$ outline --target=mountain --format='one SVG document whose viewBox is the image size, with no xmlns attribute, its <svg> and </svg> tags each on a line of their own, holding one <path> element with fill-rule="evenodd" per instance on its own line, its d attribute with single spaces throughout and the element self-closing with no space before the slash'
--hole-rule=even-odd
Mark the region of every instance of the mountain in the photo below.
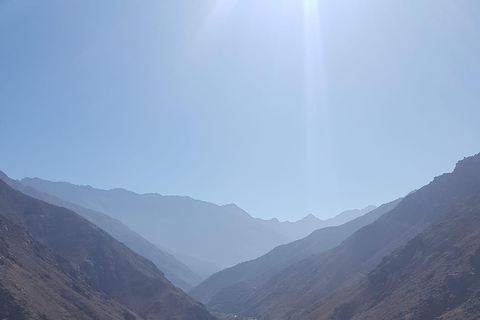
<svg viewBox="0 0 480 320">
<path fill-rule="evenodd" d="M 175 259 L 188 266 L 190 269 L 195 270 L 195 274 L 197 274 L 203 279 L 205 279 L 213 273 L 214 273 L 218 270 L 218 266 L 208 261 L 204 260 L 194 257 L 177 253 L 159 245 L 156 246 L 175 257 Z M 201 281 L 196 282 L 197 286 Z"/>
<path fill-rule="evenodd" d="M 298 319 L 423 319 L 478 319 L 480 314 L 480 195 L 476 195 L 471 198 L 460 208 L 447 214 L 447 216 L 383 259 L 376 268 L 354 285 L 339 292 L 305 313 L 296 317 Z"/>
<path fill-rule="evenodd" d="M 103 213 L 120 221 L 150 242 L 177 254 L 176 257 L 185 256 L 202 261 L 209 261 L 214 266 L 209 272 L 215 272 L 238 263 L 255 258 L 264 254 L 278 245 L 289 242 L 288 238 L 260 224 L 256 220 L 239 208 L 243 213 L 233 212 L 232 206 L 220 206 L 188 197 L 172 196 L 162 196 L 158 194 L 139 194 L 121 189 L 103 190 L 93 188 L 89 186 L 78 186 L 67 183 L 57 182 L 50 182 L 35 178 L 21 180 L 21 183 L 74 204 Z"/>
<path fill-rule="evenodd" d="M 258 221 L 265 226 L 287 237 L 293 241 L 306 237 L 315 230 L 327 227 L 341 225 L 356 218 L 360 217 L 377 208 L 376 206 L 370 205 L 363 209 L 354 209 L 345 211 L 327 220 L 322 220 L 310 214 L 295 222 L 288 221 L 282 222 L 275 218 L 267 220 L 257 218 Z"/>
<path fill-rule="evenodd" d="M 31 319 L 116 319 L 121 320 L 140 318 L 115 301 L 106 299 L 100 293 L 95 291 L 81 278 L 76 276 L 75 267 L 65 259 L 53 253 L 41 243 L 32 238 L 25 229 L 0 216 L 0 319 L 7 319 L 24 320 Z"/>
<path fill-rule="evenodd" d="M 457 212 L 469 201 L 476 201 L 480 192 L 480 154 L 466 159 L 459 162 L 452 173 L 442 175 L 436 178 L 426 186 L 406 196 L 396 207 L 373 222 L 357 231 L 338 246 L 331 250 L 308 258 L 287 268 L 273 277 L 266 283 L 256 290 L 252 296 L 242 306 L 241 314 L 253 316 L 262 319 L 283 318 L 292 318 L 302 310 L 308 309 L 338 290 L 352 285 L 373 270 L 381 262 L 383 258 L 421 233 L 448 213 Z M 472 207 L 478 203 L 471 203 Z"/>
<path fill-rule="evenodd" d="M 132 251 L 102 230 L 70 210 L 52 205 L 25 195 L 11 188 L 4 182 L 0 180 L 0 217 L 4 220 L 8 220 L 27 230 L 30 236 L 56 254 L 64 258 L 73 266 L 70 273 L 73 278 L 81 278 L 91 289 L 107 299 L 113 300 L 144 319 L 215 319 L 205 308 L 169 282 L 153 263 Z M 2 292 L 2 299 L 6 299 L 11 303 L 19 299 L 16 292 L 5 287 Z M 17 284 L 23 300 L 28 301 L 35 298 L 29 296 L 29 292 L 21 290 L 21 286 Z M 70 297 L 59 288 L 59 291 L 52 289 L 57 294 L 70 301 Z M 29 277 L 25 278 L 21 275 L 17 281 L 22 282 L 33 281 Z M 82 293 L 82 288 L 73 287 L 77 292 Z M 24 266 L 31 270 L 31 265 Z M 88 292 L 84 294 L 88 297 Z"/>
<path fill-rule="evenodd" d="M 0 170 L 0 179 L 7 183 L 11 187 L 23 193 L 32 197 L 52 204 L 58 206 L 68 208 L 96 225 L 105 231 L 114 238 L 123 243 L 132 250 L 153 262 L 165 275 L 173 284 L 184 290 L 189 290 L 200 282 L 202 278 L 189 269 L 187 266 L 176 259 L 170 254 L 161 250 L 157 247 L 149 242 L 117 220 L 110 217 L 102 213 L 79 206 L 59 199 L 58 198 L 39 191 L 29 186 L 24 186 L 19 182 L 11 179 Z"/>
<path fill-rule="evenodd" d="M 338 226 L 350 221 L 354 219 L 362 216 L 378 208 L 374 205 L 370 205 L 362 209 L 354 209 L 345 211 L 333 217 L 326 220 L 322 220 L 325 222 L 326 226 Z"/>
<path fill-rule="evenodd" d="M 312 255 L 326 251 L 338 245 L 356 231 L 362 227 L 374 221 L 380 216 L 394 208 L 400 200 L 397 200 L 382 206 L 340 226 L 327 227 L 314 231 L 307 237 L 275 248 L 266 254 L 256 259 L 241 263 L 235 266 L 221 271 L 211 276 L 188 293 L 202 303 L 208 303 L 207 307 L 211 310 L 219 312 L 233 313 L 238 312 L 238 308 L 230 309 L 227 305 L 233 300 L 238 305 L 242 299 L 234 293 L 237 292 L 247 299 L 246 291 L 253 292 L 254 288 L 264 284 L 274 275 L 287 267 Z M 355 215 L 361 210 L 351 210 L 348 215 L 355 211 Z M 340 214 L 341 219 L 345 219 L 347 214 Z"/>
</svg>

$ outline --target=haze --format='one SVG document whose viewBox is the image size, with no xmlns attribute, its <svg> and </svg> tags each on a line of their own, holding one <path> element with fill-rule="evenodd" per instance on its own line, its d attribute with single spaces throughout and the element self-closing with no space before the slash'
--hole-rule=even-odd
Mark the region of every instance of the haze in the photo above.
<svg viewBox="0 0 480 320">
<path fill-rule="evenodd" d="M 185 1 L 14 1 L 0 1 L 0 167 L 13 178 L 33 177 L 90 185 L 105 189 L 121 187 L 138 192 L 185 195 L 219 204 L 235 203 L 256 217 L 296 220 L 310 213 L 322 218 L 330 217 L 344 210 L 385 203 L 429 182 L 432 177 L 451 170 L 457 160 L 478 152 L 480 104 L 480 3 L 475 1 L 366 1 L 360 2 L 251 0 Z"/>
</svg>

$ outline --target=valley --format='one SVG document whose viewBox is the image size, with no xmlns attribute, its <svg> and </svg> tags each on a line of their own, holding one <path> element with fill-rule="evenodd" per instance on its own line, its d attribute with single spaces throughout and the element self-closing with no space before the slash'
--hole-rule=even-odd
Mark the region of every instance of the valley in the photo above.
<svg viewBox="0 0 480 320">
<path fill-rule="evenodd" d="M 230 225 L 246 224 L 244 237 L 253 234 L 266 236 L 259 232 L 265 225 L 255 225 L 256 220 L 235 205 L 219 206 L 183 197 L 164 198 L 159 195 L 144 196 L 121 190 L 106 191 L 63 183 L 53 183 L 37 179 L 12 180 L 2 173 L 0 210 L 4 234 L 3 265 L 5 277 L 2 286 L 4 303 L 9 306 L 3 316 L 45 314 L 47 318 L 56 318 L 31 305 L 33 297 L 20 301 L 16 290 L 40 297 L 33 287 L 19 286 L 26 274 L 35 278 L 39 263 L 51 264 L 49 275 L 40 275 L 41 286 L 51 288 L 53 296 L 59 289 L 59 284 L 45 282 L 45 278 L 71 282 L 69 286 L 85 297 L 98 297 L 88 306 L 78 308 L 82 298 L 67 298 L 75 304 L 68 308 L 81 319 L 84 313 L 93 314 L 105 303 L 112 303 L 111 318 L 125 316 L 146 319 L 163 318 L 174 298 L 179 319 L 262 319 L 346 319 L 383 318 L 392 313 L 406 317 L 408 313 L 420 318 L 441 317 L 468 319 L 476 316 L 477 254 L 480 249 L 477 223 L 480 194 L 480 154 L 461 160 L 453 172 L 436 177 L 431 183 L 401 198 L 377 207 L 371 206 L 359 214 L 350 214 L 351 220 L 339 225 L 321 227 L 302 239 L 278 245 L 265 254 L 220 271 L 203 280 L 189 267 L 147 240 L 145 223 L 136 232 L 124 223 L 129 223 L 133 229 L 147 216 L 150 223 L 179 215 L 178 220 L 158 231 L 169 230 L 183 238 L 182 230 L 171 230 L 183 220 L 188 224 L 181 229 L 192 230 L 185 216 L 205 221 L 217 216 L 219 226 L 230 218 Z M 32 237 L 24 241 L 43 251 L 40 262 L 31 256 L 36 249 L 28 249 L 19 261 L 12 245 L 22 238 Z M 429 298 L 427 292 L 442 290 L 442 295 L 459 296 L 450 302 Z M 233 255 L 237 245 L 229 241 L 218 241 Z M 206 305 L 209 311 L 169 282 L 187 291 L 190 296 Z M 25 271 L 14 275 L 14 264 L 20 265 Z M 425 282 L 428 289 L 422 291 L 418 281 Z M 271 228 L 268 234 L 280 235 Z M 435 274 L 438 284 L 430 281 Z M 400 305 L 393 301 L 405 301 Z M 147 213 L 139 213 L 144 208 Z"/>
<path fill-rule="evenodd" d="M 480 320 L 480 68 L 480 0 L 445 1 L 311 0 L 168 0 L 38 1 L 0 0 L 0 320 Z"/>
</svg>

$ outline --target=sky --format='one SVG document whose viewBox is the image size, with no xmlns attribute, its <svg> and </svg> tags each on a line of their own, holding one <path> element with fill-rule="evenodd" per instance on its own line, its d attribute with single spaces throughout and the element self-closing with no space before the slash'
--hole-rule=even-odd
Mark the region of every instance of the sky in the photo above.
<svg viewBox="0 0 480 320">
<path fill-rule="evenodd" d="M 480 1 L 404 0 L 329 1 L 317 0 L 154 0 L 136 1 L 114 0 L 97 1 L 63 0 L 40 1 L 2 0 L 0 4 L 0 169 L 12 178 L 35 177 L 108 189 L 118 187 L 141 193 L 154 192 L 166 195 L 185 195 L 219 204 L 235 203 L 256 217 L 295 221 L 308 214 L 326 219 L 344 210 L 386 203 L 424 185 L 440 174 L 452 171 L 457 160 L 480 152 Z"/>
</svg>

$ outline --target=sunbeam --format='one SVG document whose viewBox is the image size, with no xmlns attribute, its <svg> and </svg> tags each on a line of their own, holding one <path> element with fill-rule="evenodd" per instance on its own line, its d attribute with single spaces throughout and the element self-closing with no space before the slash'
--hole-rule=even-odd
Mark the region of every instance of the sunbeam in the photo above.
<svg viewBox="0 0 480 320">
<path fill-rule="evenodd" d="M 321 178 L 321 168 L 326 165 L 333 170 L 334 180 L 328 182 L 333 189 L 338 189 L 338 180 L 336 177 L 336 166 L 335 155 L 332 136 L 330 115 L 327 98 L 327 88 L 323 50 L 321 22 L 321 9 L 317 0 L 303 0 L 304 32 L 304 58 L 305 90 L 306 118 L 307 134 L 309 183 L 313 185 L 318 183 Z"/>
<path fill-rule="evenodd" d="M 208 9 L 209 13 L 205 20 L 205 22 L 200 26 L 192 45 L 196 51 L 200 45 L 201 46 L 205 39 L 215 31 L 224 20 L 228 18 L 229 15 L 237 4 L 238 0 L 216 0 L 212 6 L 212 7 Z"/>
</svg>

